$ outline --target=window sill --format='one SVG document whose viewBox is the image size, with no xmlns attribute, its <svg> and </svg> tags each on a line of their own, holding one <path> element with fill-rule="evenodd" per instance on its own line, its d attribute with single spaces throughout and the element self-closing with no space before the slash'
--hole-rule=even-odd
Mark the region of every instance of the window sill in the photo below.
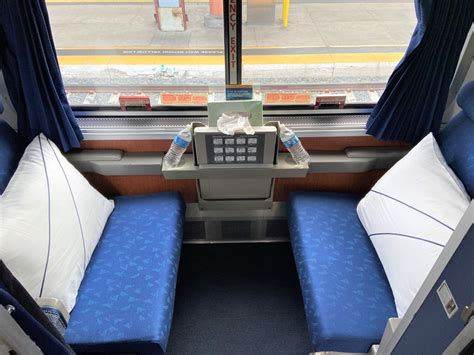
<svg viewBox="0 0 474 355">
<path fill-rule="evenodd" d="M 200 122 L 207 125 L 207 116 L 205 111 L 120 112 L 114 111 L 75 111 L 76 117 L 86 140 L 147 140 L 154 139 L 159 140 L 172 139 L 183 127 L 192 122 Z M 370 113 L 370 109 L 343 109 L 339 110 L 276 110 L 264 111 L 264 122 L 279 121 L 292 129 L 301 137 L 331 137 L 364 136 L 366 123 Z"/>
</svg>

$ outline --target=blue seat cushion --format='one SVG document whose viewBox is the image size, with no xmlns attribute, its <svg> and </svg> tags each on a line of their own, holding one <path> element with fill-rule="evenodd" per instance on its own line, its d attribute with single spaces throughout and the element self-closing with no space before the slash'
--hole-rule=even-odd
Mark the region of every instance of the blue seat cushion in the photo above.
<svg viewBox="0 0 474 355">
<path fill-rule="evenodd" d="M 289 198 L 288 217 L 292 247 L 300 281 L 310 335 L 314 351 L 367 352 L 372 345 L 380 342 L 388 318 L 397 316 L 391 289 L 375 250 L 357 216 L 356 208 L 361 196 L 340 193 L 304 192 L 295 192 Z"/>
<path fill-rule="evenodd" d="M 4 121 L 0 120 L 0 194 L 4 194 L 3 193 L 15 171 L 26 147 L 26 143 L 23 138 L 16 132 Z"/>
<path fill-rule="evenodd" d="M 462 110 L 457 116 L 455 116 L 440 134 L 438 141 L 444 157 L 457 176 L 463 183 L 471 198 L 474 197 L 474 80 L 464 86 L 458 95 L 457 101 Z"/>
<path fill-rule="evenodd" d="M 153 353 L 163 353 L 166 349 L 171 324 L 178 267 L 181 246 L 185 207 L 179 193 L 162 193 L 154 195 L 116 197 L 115 208 L 108 221 L 101 238 L 94 252 L 81 285 L 75 307 L 71 313 L 71 318 L 65 336 L 67 342 L 78 352 L 87 351 Z"/>
</svg>

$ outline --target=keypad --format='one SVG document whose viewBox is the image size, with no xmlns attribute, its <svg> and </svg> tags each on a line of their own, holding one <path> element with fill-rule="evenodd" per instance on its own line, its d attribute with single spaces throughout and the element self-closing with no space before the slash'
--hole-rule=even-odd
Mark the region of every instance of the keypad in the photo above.
<svg viewBox="0 0 474 355">
<path fill-rule="evenodd" d="M 208 143 L 212 143 L 208 150 L 208 161 L 216 164 L 255 163 L 259 162 L 262 157 L 263 151 L 264 141 L 263 142 L 264 137 L 259 135 L 247 136 L 238 136 L 232 137 L 223 137 L 215 136 L 209 137 Z"/>
</svg>

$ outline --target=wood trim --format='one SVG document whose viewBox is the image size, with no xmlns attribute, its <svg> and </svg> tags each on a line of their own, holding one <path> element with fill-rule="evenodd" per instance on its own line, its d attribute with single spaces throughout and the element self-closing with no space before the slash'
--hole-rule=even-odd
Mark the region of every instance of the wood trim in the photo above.
<svg viewBox="0 0 474 355">
<path fill-rule="evenodd" d="M 359 136 L 355 137 L 330 137 L 308 138 L 301 138 L 301 142 L 308 151 L 319 150 L 325 150 L 340 151 L 350 147 L 409 147 L 407 143 L 392 141 L 387 142 L 378 140 L 370 136 Z M 171 144 L 171 140 L 86 140 L 81 142 L 81 149 L 118 149 L 127 152 L 166 152 Z M 284 145 L 280 145 L 280 150 L 285 150 Z"/>
<path fill-rule="evenodd" d="M 384 170 L 375 170 L 370 172 L 358 173 L 319 173 L 309 174 L 304 178 L 286 178 L 276 179 L 274 194 L 274 201 L 286 201 L 291 191 L 320 191 L 343 192 L 348 192 L 364 194 L 368 192 L 372 186 L 376 183 L 385 172 Z"/>
<path fill-rule="evenodd" d="M 307 151 L 325 150 L 336 151 L 341 151 L 347 148 L 354 147 L 407 147 L 410 145 L 404 142 L 392 141 L 382 141 L 370 136 L 358 136 L 354 137 L 323 137 L 315 138 L 305 137 L 301 138 L 301 142 Z M 285 147 L 280 143 L 280 151 L 285 151 Z"/>
<path fill-rule="evenodd" d="M 161 192 L 179 191 L 187 203 L 197 202 L 197 193 L 195 180 L 167 180 L 162 176 L 105 176 L 92 173 L 84 173 L 86 179 L 99 191 L 106 196 L 111 197 L 119 195 L 128 195 L 149 194 Z"/>
</svg>

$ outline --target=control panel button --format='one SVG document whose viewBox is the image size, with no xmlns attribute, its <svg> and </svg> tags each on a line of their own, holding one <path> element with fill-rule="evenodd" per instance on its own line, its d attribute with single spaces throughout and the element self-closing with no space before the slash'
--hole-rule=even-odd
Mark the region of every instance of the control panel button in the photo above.
<svg viewBox="0 0 474 355">
<path fill-rule="evenodd" d="M 266 160 L 264 154 L 265 148 L 265 135 L 259 134 L 248 135 L 244 134 L 238 134 L 235 136 L 222 135 L 214 132 L 205 137 L 206 147 L 205 145 L 207 159 L 206 164 L 224 165 L 227 164 L 254 165 L 257 163 L 262 163 Z"/>
</svg>

